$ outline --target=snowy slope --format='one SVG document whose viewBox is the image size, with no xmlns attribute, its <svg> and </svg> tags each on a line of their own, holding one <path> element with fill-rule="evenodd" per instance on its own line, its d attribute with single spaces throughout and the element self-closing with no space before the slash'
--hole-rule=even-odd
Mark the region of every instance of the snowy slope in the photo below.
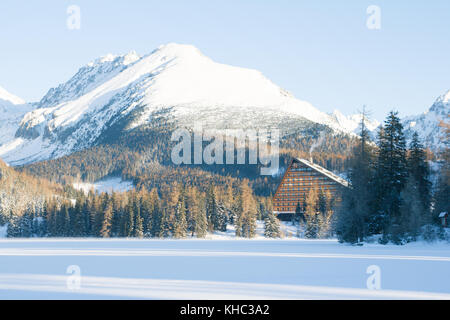
<svg viewBox="0 0 450 320">
<path fill-rule="evenodd" d="M 335 120 L 339 126 L 343 128 L 348 132 L 353 132 L 357 134 L 359 133 L 360 125 L 362 117 L 360 114 L 357 114 L 346 116 L 336 109 L 331 115 Z M 372 132 L 376 131 L 376 130 L 381 124 L 378 120 L 366 119 L 365 124 L 368 130 Z"/>
<path fill-rule="evenodd" d="M 82 68 L 71 80 L 55 89 L 51 89 L 39 104 L 37 109 L 25 116 L 17 131 L 17 138 L 12 140 L 0 149 L 0 157 L 13 164 L 29 163 L 38 160 L 57 157 L 91 146 L 106 128 L 134 111 L 139 110 L 138 116 L 129 128 L 135 127 L 151 121 L 154 114 L 161 111 L 167 112 L 167 117 L 176 121 L 178 125 L 189 126 L 198 123 L 218 129 L 222 128 L 277 127 L 284 129 L 288 123 L 292 128 L 303 122 L 327 125 L 337 131 L 348 132 L 333 117 L 318 110 L 308 103 L 296 99 L 286 91 L 274 84 L 257 71 L 220 64 L 204 56 L 197 48 L 188 45 L 168 44 L 141 58 L 134 53 L 123 56 L 106 56 Z"/>
<path fill-rule="evenodd" d="M 16 165 L 62 156 L 90 147 L 112 127 L 125 122 L 124 131 L 149 123 L 154 123 L 162 119 L 178 126 L 192 127 L 196 124 L 215 129 L 280 128 L 282 133 L 305 132 L 317 125 L 335 132 L 353 134 L 357 131 L 360 118 L 358 115 L 346 116 L 337 111 L 330 115 L 320 111 L 309 103 L 297 99 L 262 75 L 259 71 L 220 64 L 203 55 L 198 49 L 189 45 L 169 44 L 160 47 L 151 53 L 142 57 L 133 52 L 123 55 L 107 55 L 83 67 L 68 81 L 48 91 L 34 110 L 30 107 L 17 108 L 17 114 L 8 110 L 1 115 L 5 120 L 0 131 L 0 157 L 11 164 Z M 440 130 L 436 127 L 439 120 L 448 115 L 448 93 L 439 99 L 427 113 L 418 117 L 412 117 L 404 120 L 409 129 L 419 130 L 429 146 L 437 144 Z M 15 105 L 23 102 L 9 94 L 0 92 L 0 97 L 4 96 Z M 374 131 L 379 125 L 378 121 L 367 122 L 369 130 Z"/>
<path fill-rule="evenodd" d="M 444 147 L 443 138 L 444 140 L 444 130 L 439 125 L 441 121 L 447 124 L 450 124 L 450 90 L 438 98 L 428 111 L 418 116 L 411 116 L 404 119 L 403 122 L 408 139 L 412 137 L 413 132 L 417 132 L 422 140 L 425 142 L 425 145 L 433 150 L 439 150 Z"/>
<path fill-rule="evenodd" d="M 25 104 L 25 101 L 18 97 L 10 93 L 4 89 L 5 88 L 0 87 L 0 104 L 4 104 L 8 103 L 9 104 L 18 105 Z"/>
<path fill-rule="evenodd" d="M 20 98 L 8 92 L 4 88 L 0 87 L 0 146 L 7 142 L 13 140 L 17 129 L 21 121 L 26 113 L 32 111 L 33 107 Z"/>
<path fill-rule="evenodd" d="M 79 71 L 68 81 L 60 85 L 56 88 L 51 88 L 41 100 L 39 104 L 42 106 L 49 107 L 57 105 L 65 102 L 74 100 L 80 97 L 111 79 L 125 69 L 131 64 L 140 59 L 140 56 L 134 51 L 124 55 L 115 55 L 109 54 L 94 61 L 79 69 Z"/>
</svg>

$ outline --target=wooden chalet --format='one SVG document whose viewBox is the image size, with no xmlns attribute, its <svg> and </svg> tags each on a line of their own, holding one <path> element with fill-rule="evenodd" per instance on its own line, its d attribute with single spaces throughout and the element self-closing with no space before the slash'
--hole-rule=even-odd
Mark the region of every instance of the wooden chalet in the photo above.
<svg viewBox="0 0 450 320">
<path fill-rule="evenodd" d="M 333 196 L 337 194 L 340 188 L 349 186 L 347 181 L 338 176 L 326 169 L 310 161 L 304 159 L 294 158 L 291 162 L 284 175 L 280 184 L 277 189 L 273 199 L 273 210 L 280 220 L 290 220 L 294 214 L 298 205 L 304 210 L 305 206 L 305 202 L 311 188 L 322 189 L 330 192 Z"/>
</svg>

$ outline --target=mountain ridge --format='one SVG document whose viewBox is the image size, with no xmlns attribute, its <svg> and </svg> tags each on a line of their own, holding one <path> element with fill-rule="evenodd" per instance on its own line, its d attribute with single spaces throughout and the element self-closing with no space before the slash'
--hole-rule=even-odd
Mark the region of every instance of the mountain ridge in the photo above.
<svg viewBox="0 0 450 320">
<path fill-rule="evenodd" d="M 346 116 L 337 111 L 329 115 L 317 109 L 312 104 L 297 99 L 291 94 L 268 79 L 260 71 L 220 64 L 205 56 L 194 46 L 171 43 L 159 47 L 149 54 L 141 56 L 134 52 L 121 55 L 108 54 L 81 67 L 73 77 L 55 88 L 51 88 L 37 104 L 23 104 L 22 111 L 9 118 L 0 114 L 0 119 L 9 119 L 7 128 L 0 128 L 5 134 L 0 133 L 0 157 L 12 164 L 17 165 L 60 157 L 95 145 L 111 128 L 120 126 L 121 130 L 130 130 L 153 122 L 172 123 L 174 127 L 192 127 L 197 124 L 216 129 L 281 128 L 284 134 L 310 134 L 310 128 L 329 128 L 331 132 L 352 135 L 357 132 L 360 120 L 360 115 Z M 428 132 L 430 127 L 435 125 L 438 118 L 448 112 L 449 91 L 438 99 L 429 111 L 433 116 L 408 117 L 404 121 L 408 135 L 419 127 L 427 144 L 432 145 L 438 142 L 429 138 L 437 132 Z M 374 133 L 381 123 L 375 120 L 367 122 L 368 129 Z M 5 91 L 4 95 L 16 102 L 24 101 L 10 94 Z M 3 93 L 0 87 L 0 100 Z M 425 121 L 423 125 L 414 126 Z"/>
</svg>

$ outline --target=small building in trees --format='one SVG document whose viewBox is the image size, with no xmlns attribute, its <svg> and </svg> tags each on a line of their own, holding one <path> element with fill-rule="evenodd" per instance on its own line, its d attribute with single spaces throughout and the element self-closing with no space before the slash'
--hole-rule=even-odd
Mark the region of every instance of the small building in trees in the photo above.
<svg viewBox="0 0 450 320">
<path fill-rule="evenodd" d="M 322 190 L 331 194 L 331 196 L 337 196 L 340 188 L 349 186 L 347 181 L 326 169 L 308 160 L 297 158 L 293 158 L 290 163 L 273 198 L 273 210 L 275 215 L 281 220 L 291 220 L 292 218 L 299 209 L 304 212 L 306 205 L 306 199 L 311 189 Z"/>
<path fill-rule="evenodd" d="M 439 217 L 441 221 L 443 227 L 445 228 L 449 227 L 448 220 L 448 212 L 443 212 L 441 213 L 440 213 Z"/>
</svg>

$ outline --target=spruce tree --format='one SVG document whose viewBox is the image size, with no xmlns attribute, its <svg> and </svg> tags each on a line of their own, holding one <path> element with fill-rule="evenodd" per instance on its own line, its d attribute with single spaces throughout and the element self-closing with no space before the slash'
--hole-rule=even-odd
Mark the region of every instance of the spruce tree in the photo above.
<svg viewBox="0 0 450 320">
<path fill-rule="evenodd" d="M 69 204 L 64 204 L 62 212 L 63 218 L 62 232 L 61 232 L 60 236 L 67 237 L 71 236 L 71 226 L 69 208 Z"/>
<path fill-rule="evenodd" d="M 81 195 L 76 198 L 75 208 L 74 206 L 73 215 L 73 235 L 77 237 L 81 237 L 86 236 L 85 220 L 83 207 L 85 203 L 85 199 L 86 198 Z"/>
<path fill-rule="evenodd" d="M 112 227 L 113 218 L 114 214 L 113 209 L 114 211 L 112 202 L 109 202 L 105 209 L 104 214 L 102 225 L 102 227 L 100 231 L 100 236 L 104 238 L 109 238 L 111 237 Z"/>
<path fill-rule="evenodd" d="M 435 192 L 433 196 L 434 204 L 434 208 L 433 213 L 434 221 L 440 225 L 439 214 L 443 212 L 450 213 L 450 203 L 449 199 L 450 189 L 450 138 L 450 124 L 442 121 L 439 126 L 443 129 L 444 133 L 441 139 L 441 142 L 443 146 L 443 150 L 438 153 L 439 172 L 438 179 Z"/>
<path fill-rule="evenodd" d="M 143 238 L 144 236 L 144 232 L 143 219 L 141 216 L 139 211 L 138 211 L 135 216 L 135 222 L 134 227 L 133 236 L 137 238 Z"/>
<path fill-rule="evenodd" d="M 128 204 L 127 204 L 123 221 L 123 232 L 122 232 L 124 237 L 133 237 L 134 231 L 134 217 L 133 204 L 131 198 Z"/>
<path fill-rule="evenodd" d="M 424 215 L 426 208 L 424 207 L 423 198 L 420 192 L 420 186 L 412 175 L 408 179 L 406 186 L 401 194 L 401 217 L 400 230 L 393 235 L 392 241 L 395 243 L 400 244 L 404 242 L 415 241 L 420 233 L 420 229 L 428 217 Z"/>
<path fill-rule="evenodd" d="M 159 237 L 161 232 L 162 218 L 162 212 L 160 202 L 161 201 L 159 197 L 158 193 L 156 189 L 153 189 L 150 193 L 150 206 L 151 210 L 150 217 L 147 227 L 152 238 L 153 237 Z"/>
<path fill-rule="evenodd" d="M 400 213 L 401 200 L 400 195 L 405 185 L 408 175 L 408 169 L 406 155 L 406 144 L 402 126 L 397 112 L 392 111 L 387 118 L 383 128 L 379 131 L 378 140 L 378 157 L 376 165 L 376 184 L 376 210 L 375 215 L 379 217 L 380 224 L 380 228 L 384 236 L 382 241 L 387 241 L 389 236 L 399 232 L 401 214 Z"/>
<path fill-rule="evenodd" d="M 280 223 L 273 213 L 269 213 L 264 221 L 265 225 L 264 236 L 268 238 L 280 238 L 281 236 Z"/>
<path fill-rule="evenodd" d="M 256 234 L 256 226 L 257 210 L 255 201 L 253 195 L 252 191 L 248 184 L 248 180 L 243 180 L 240 187 L 239 196 L 239 210 L 237 220 L 235 223 L 236 227 L 236 236 L 240 236 L 248 238 L 253 238 Z"/>
<path fill-rule="evenodd" d="M 181 194 L 179 200 L 175 209 L 175 219 L 173 229 L 173 236 L 176 238 L 182 238 L 186 237 L 187 227 L 185 205 L 183 194 Z"/>
<path fill-rule="evenodd" d="M 208 190 L 206 198 L 206 212 L 208 223 L 208 229 L 211 233 L 212 232 L 219 229 L 219 219 L 217 210 L 217 201 L 215 191 L 213 186 L 211 186 Z"/>
<path fill-rule="evenodd" d="M 317 188 L 311 188 L 306 199 L 306 209 L 305 216 L 306 220 L 305 237 L 310 238 L 317 238 L 319 231 L 319 215 L 317 207 L 318 201 L 318 193 Z"/>
<path fill-rule="evenodd" d="M 208 224 L 205 210 L 200 207 L 199 206 L 199 210 L 197 213 L 195 217 L 195 233 L 198 238 L 204 238 L 207 234 L 207 228 Z"/>
<path fill-rule="evenodd" d="M 420 141 L 417 132 L 414 132 L 409 148 L 408 165 L 409 176 L 417 183 L 417 190 L 420 196 L 421 200 L 421 208 L 424 210 L 423 213 L 424 216 L 428 216 L 430 207 L 431 195 L 431 183 L 429 178 L 430 174 L 430 170 L 426 158 L 426 153 L 423 146 Z"/>
<path fill-rule="evenodd" d="M 142 225 L 143 223 L 143 233 L 145 237 L 147 237 L 151 236 L 152 224 L 151 214 L 153 211 L 153 202 L 151 201 L 151 197 L 149 193 L 143 192 L 141 196 L 141 205 L 140 210 L 141 216 L 143 220 Z"/>
<path fill-rule="evenodd" d="M 378 232 L 381 230 L 380 225 L 379 216 L 373 208 L 375 198 L 374 195 L 375 183 L 374 185 L 375 172 L 373 163 L 374 159 L 373 149 L 370 144 L 370 140 L 369 133 L 365 124 L 368 116 L 364 107 L 361 116 L 359 139 L 357 145 L 353 148 L 349 163 L 349 168 L 347 174 L 350 184 L 350 188 L 340 188 L 342 200 L 337 212 L 336 223 L 336 232 L 339 240 L 342 242 L 356 243 L 364 241 L 365 237 Z"/>
<path fill-rule="evenodd" d="M 170 237 L 171 233 L 171 227 L 170 218 L 169 216 L 166 208 L 163 208 L 162 210 L 161 225 L 159 236 L 159 237 L 164 238 Z"/>
<path fill-rule="evenodd" d="M 302 207 L 300 203 L 301 202 L 298 202 L 296 207 L 295 214 L 295 219 L 298 223 L 305 222 L 305 216 L 304 216 Z"/>
<path fill-rule="evenodd" d="M 217 217 L 216 226 L 217 230 L 222 232 L 226 232 L 227 228 L 228 218 L 230 213 L 227 210 L 225 206 L 221 203 L 220 202 L 217 206 Z"/>
</svg>

